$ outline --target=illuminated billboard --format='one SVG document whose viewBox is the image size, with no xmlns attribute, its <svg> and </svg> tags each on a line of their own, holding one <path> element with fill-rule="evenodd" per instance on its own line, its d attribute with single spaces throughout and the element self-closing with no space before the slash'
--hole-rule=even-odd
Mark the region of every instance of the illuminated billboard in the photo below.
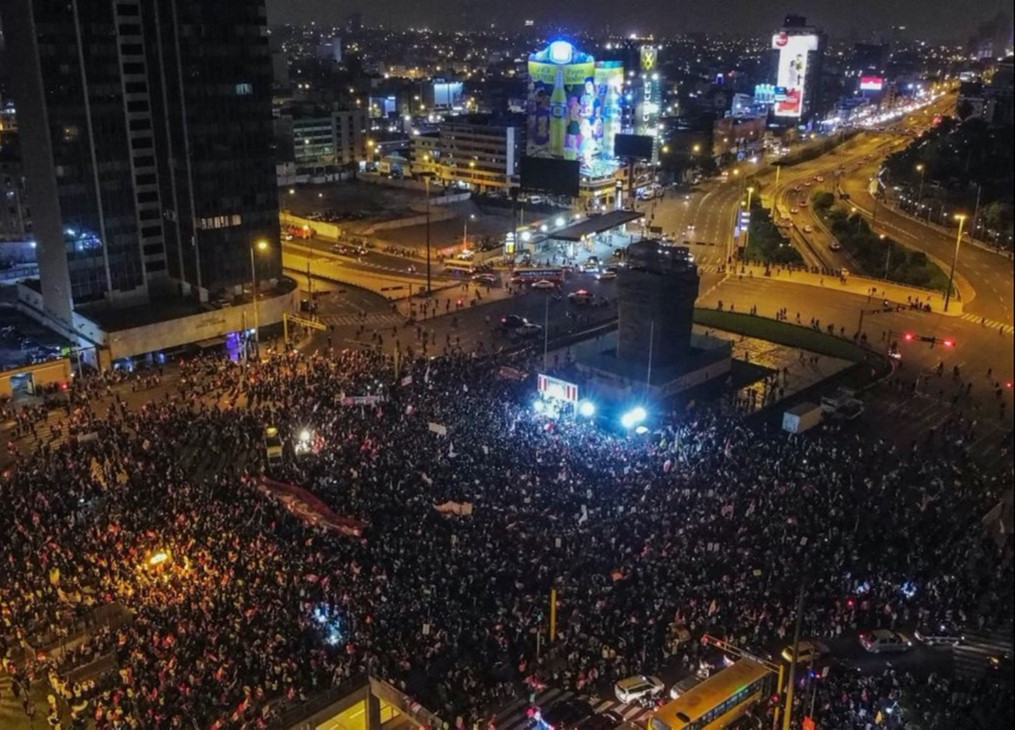
<svg viewBox="0 0 1015 730">
<path fill-rule="evenodd" d="M 772 48 L 779 51 L 774 111 L 774 116 L 800 118 L 803 109 L 808 60 L 808 53 L 818 50 L 818 35 L 792 35 L 782 32 L 773 36 Z"/>
<path fill-rule="evenodd" d="M 603 62 L 597 65 L 592 56 L 581 52 L 566 41 L 554 41 L 543 50 L 530 55 L 528 62 L 529 84 L 527 103 L 527 155 L 579 161 L 584 168 L 592 167 L 594 160 L 612 159 L 613 135 L 620 130 L 624 70 L 620 62 Z"/>
<path fill-rule="evenodd" d="M 860 79 L 860 91 L 881 91 L 883 87 L 883 78 L 875 76 L 862 76 Z"/>
</svg>

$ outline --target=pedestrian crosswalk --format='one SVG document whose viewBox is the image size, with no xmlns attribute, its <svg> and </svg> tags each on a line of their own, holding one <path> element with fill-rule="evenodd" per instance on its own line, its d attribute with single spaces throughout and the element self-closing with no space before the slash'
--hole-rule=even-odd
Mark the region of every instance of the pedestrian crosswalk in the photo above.
<svg viewBox="0 0 1015 730">
<path fill-rule="evenodd" d="M 968 631 L 964 633 L 964 641 L 952 649 L 955 675 L 967 677 L 980 677 L 991 671 L 995 671 L 992 667 L 991 658 L 1007 657 L 1010 663 L 1013 648 L 1011 627 L 990 631 Z"/>
<path fill-rule="evenodd" d="M 972 313 L 966 312 L 960 315 L 960 319 L 979 324 L 987 328 L 1007 334 L 1013 334 L 1015 327 L 1009 323 L 1005 323 L 982 317 Z"/>
<path fill-rule="evenodd" d="M 543 712 L 556 703 L 571 699 L 579 699 L 587 701 L 598 713 L 613 712 L 624 717 L 625 721 L 636 724 L 644 724 L 653 711 L 653 707 L 647 707 L 636 704 L 626 704 L 613 699 L 606 699 L 590 695 L 577 694 L 573 692 L 556 688 L 548 688 L 536 694 L 533 702 L 528 698 L 519 699 L 509 704 L 496 714 L 492 723 L 495 730 L 528 730 L 534 726 L 533 711 L 537 708 Z"/>
<path fill-rule="evenodd" d="M 353 313 L 334 315 L 324 315 L 319 318 L 324 324 L 339 326 L 364 325 L 370 328 L 388 327 L 402 325 L 405 321 L 404 317 L 398 314 L 387 312 L 376 312 L 363 315 Z"/>
</svg>

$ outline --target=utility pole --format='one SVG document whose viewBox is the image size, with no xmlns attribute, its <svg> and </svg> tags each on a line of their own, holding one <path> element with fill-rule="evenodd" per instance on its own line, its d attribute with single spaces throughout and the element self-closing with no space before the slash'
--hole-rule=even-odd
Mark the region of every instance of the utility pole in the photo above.
<svg viewBox="0 0 1015 730">
<path fill-rule="evenodd" d="M 425 215 L 426 219 L 425 234 L 426 256 L 426 295 L 428 298 L 431 294 L 431 233 L 430 226 L 431 222 L 430 205 L 430 178 L 428 174 L 424 179 L 425 189 Z"/>
<path fill-rule="evenodd" d="M 790 730 L 792 717 L 793 707 L 796 660 L 799 650 L 803 608 L 804 602 L 806 579 L 806 560 L 801 575 L 796 611 L 796 616 L 792 649 L 794 661 L 790 664 L 786 695 L 786 702 L 782 722 L 783 730 Z"/>
<path fill-rule="evenodd" d="M 958 218 L 959 224 L 955 247 L 951 264 L 947 289 L 945 293 L 944 308 L 944 312 L 948 311 L 954 279 L 956 265 L 963 233 L 964 222 L 966 217 L 965 214 L 958 214 L 954 217 Z"/>
</svg>

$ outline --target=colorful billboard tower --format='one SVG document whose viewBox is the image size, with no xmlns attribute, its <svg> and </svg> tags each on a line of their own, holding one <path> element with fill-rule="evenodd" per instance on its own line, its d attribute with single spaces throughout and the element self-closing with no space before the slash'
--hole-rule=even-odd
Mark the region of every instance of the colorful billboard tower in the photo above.
<svg viewBox="0 0 1015 730">
<path fill-rule="evenodd" d="M 592 167 L 594 160 L 612 159 L 613 134 L 620 131 L 620 107 L 624 77 L 622 65 L 618 62 L 595 63 L 593 57 L 580 51 L 567 41 L 557 40 L 542 50 L 530 55 L 528 62 L 529 77 L 527 155 L 580 161 L 584 168 Z"/>
<path fill-rule="evenodd" d="M 658 70 L 658 48 L 646 45 L 640 48 L 640 64 L 641 96 L 637 109 L 637 120 L 636 125 L 637 133 L 643 135 L 655 135 L 661 107 L 661 87 Z"/>
</svg>

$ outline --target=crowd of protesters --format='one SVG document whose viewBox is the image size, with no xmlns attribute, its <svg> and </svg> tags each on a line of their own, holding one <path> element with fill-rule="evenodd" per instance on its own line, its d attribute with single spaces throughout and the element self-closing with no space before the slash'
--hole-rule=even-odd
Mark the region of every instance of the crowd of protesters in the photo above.
<svg viewBox="0 0 1015 730">
<path fill-rule="evenodd" d="M 18 686 L 48 680 L 55 704 L 73 707 L 74 724 L 108 728 L 264 728 L 277 713 L 362 672 L 388 679 L 445 720 L 464 725 L 488 722 L 490 708 L 528 685 L 597 686 L 677 661 L 695 668 L 704 650 L 699 641 L 673 642 L 675 626 L 686 626 L 694 637 L 708 631 L 749 649 L 784 645 L 792 637 L 795 601 L 802 581 L 808 586 L 802 627 L 809 636 L 838 637 L 871 627 L 902 628 L 933 618 L 984 628 L 1012 616 L 1011 570 L 980 523 L 1012 483 L 1011 474 L 984 474 L 957 449 L 944 449 L 933 434 L 925 442 L 896 445 L 829 430 L 802 438 L 745 425 L 729 414 L 700 407 L 664 415 L 643 435 L 620 433 L 591 421 L 533 414 L 531 384 L 498 377 L 497 364 L 460 355 L 394 364 L 377 354 L 347 351 L 340 354 L 276 354 L 248 368 L 220 361 L 194 361 L 182 369 L 178 387 L 133 410 L 103 385 L 75 402 L 72 416 L 96 438 L 41 441 L 33 452 L 19 455 L 1 482 L 0 651 Z M 271 467 L 271 477 L 309 490 L 336 512 L 366 524 L 358 537 L 311 525 L 256 488 L 265 465 L 262 435 L 266 425 L 276 425 L 289 443 L 285 461 Z M 134 617 L 114 628 L 94 628 L 71 652 L 37 650 L 44 637 L 58 636 L 101 605 L 123 604 Z M 839 695 L 822 688 L 817 704 L 832 718 L 859 708 L 859 692 L 891 691 L 843 676 Z M 83 688 L 65 680 L 72 663 L 113 655 L 117 671 Z M 558 596 L 554 642 L 547 637 L 550 588 Z M 471 505 L 471 515 L 447 514 L 434 508 L 449 502 Z M 303 454 L 291 449 L 304 433 L 313 434 Z M 377 396 L 369 406 L 350 397 Z"/>
</svg>

